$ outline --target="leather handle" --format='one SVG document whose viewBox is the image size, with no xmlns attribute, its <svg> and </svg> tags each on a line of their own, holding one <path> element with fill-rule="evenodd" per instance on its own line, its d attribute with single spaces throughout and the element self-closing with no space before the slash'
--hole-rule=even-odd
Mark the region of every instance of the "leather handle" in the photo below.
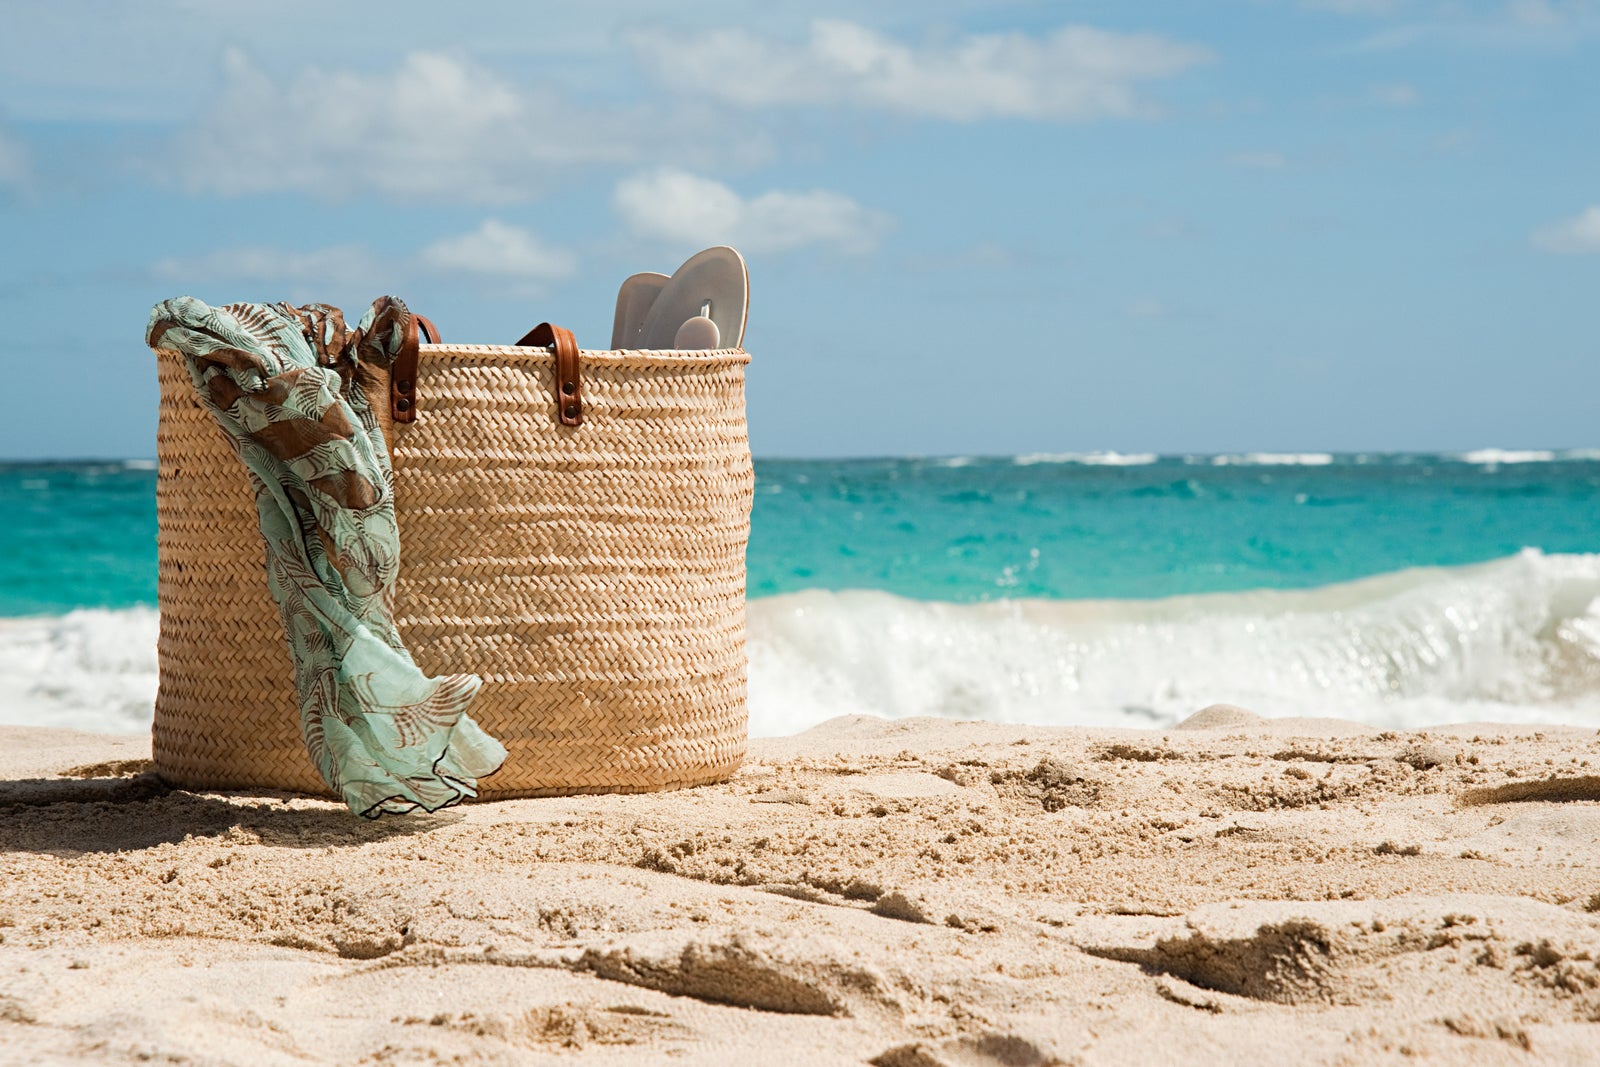
<svg viewBox="0 0 1600 1067">
<path fill-rule="evenodd" d="M 517 342 L 518 346 L 551 348 L 555 357 L 553 387 L 557 416 L 562 425 L 578 427 L 582 422 L 582 387 L 577 343 L 571 331 L 544 321 Z"/>
<path fill-rule="evenodd" d="M 414 313 L 409 316 L 402 345 L 391 366 L 390 377 L 390 393 L 391 415 L 394 423 L 412 424 L 416 416 L 416 383 L 418 368 L 420 341 L 419 334 L 425 332 L 430 344 L 440 344 L 440 334 L 433 322 L 426 317 Z"/>
</svg>

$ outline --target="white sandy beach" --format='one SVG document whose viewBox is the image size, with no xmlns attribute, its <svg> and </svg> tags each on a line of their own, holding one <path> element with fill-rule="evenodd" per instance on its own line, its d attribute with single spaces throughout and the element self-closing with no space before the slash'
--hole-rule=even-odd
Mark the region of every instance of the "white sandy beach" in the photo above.
<svg viewBox="0 0 1600 1067">
<path fill-rule="evenodd" d="M 378 1064 L 660 1063 L 945 1065 L 1315 1063 L 1594 1063 L 1600 1054 L 1600 742 L 1590 729 L 1466 726 L 1395 735 L 1332 719 L 1267 720 L 1216 710 L 1171 731 L 1049 729 L 937 720 L 839 719 L 800 737 L 754 741 L 747 765 L 729 784 L 673 794 L 508 801 L 368 824 L 319 799 L 170 792 L 145 771 L 146 739 L 6 727 L 0 766 L 0 1061 L 9 1063 Z"/>
</svg>

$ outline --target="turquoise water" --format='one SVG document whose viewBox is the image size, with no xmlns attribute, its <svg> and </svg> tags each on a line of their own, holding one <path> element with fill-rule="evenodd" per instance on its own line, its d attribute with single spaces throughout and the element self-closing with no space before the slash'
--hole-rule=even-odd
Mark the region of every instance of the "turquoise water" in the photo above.
<svg viewBox="0 0 1600 1067">
<path fill-rule="evenodd" d="M 883 460 L 760 463 L 750 557 L 750 593 L 760 595 L 812 588 L 877 588 L 917 599 L 961 602 L 999 598 L 1145 598 L 1266 588 L 1304 588 L 1423 565 L 1451 565 L 1491 560 L 1532 546 L 1554 554 L 1600 551 L 1600 459 L 1477 464 L 1439 455 L 1327 457 L 1327 463 L 1262 464 L 1215 457 L 1173 458 L 1123 465 L 997 460 Z"/>
<path fill-rule="evenodd" d="M 1274 714 L 1329 714 L 1398 729 L 1465 721 L 1600 723 L 1600 452 L 1442 455 L 1173 457 L 1125 456 L 759 462 L 749 558 L 748 705 L 753 734 L 788 734 L 841 714 L 933 715 L 1043 724 L 1169 726 L 1206 703 L 1233 702 Z M 0 678 L 0 721 L 134 732 L 148 728 L 157 684 L 155 472 L 146 463 L 0 466 L 0 617 Z"/>
<path fill-rule="evenodd" d="M 58 613 L 82 606 L 119 607 L 156 603 L 156 545 L 155 472 L 148 463 L 111 462 L 0 466 L 0 616 Z"/>
<path fill-rule="evenodd" d="M 1456 565 L 1502 558 L 1530 546 L 1551 554 L 1600 552 L 1600 457 L 1543 455 L 1533 462 L 1485 461 L 1448 456 L 1279 457 L 1296 462 L 1252 462 L 1246 457 L 1126 458 L 1117 463 L 999 459 L 948 460 L 759 461 L 748 570 L 750 595 L 759 597 L 811 589 L 874 589 L 918 600 L 969 602 L 1002 598 L 1119 599 L 1318 586 L 1419 566 Z M 155 471 L 120 463 L 0 466 L 0 616 L 57 613 L 84 606 L 116 608 L 156 603 Z"/>
</svg>

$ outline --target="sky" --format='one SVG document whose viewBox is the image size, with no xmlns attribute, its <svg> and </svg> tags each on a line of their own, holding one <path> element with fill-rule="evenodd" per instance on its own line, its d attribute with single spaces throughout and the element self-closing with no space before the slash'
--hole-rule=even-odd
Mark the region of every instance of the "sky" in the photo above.
<svg viewBox="0 0 1600 1067">
<path fill-rule="evenodd" d="M 164 297 L 338 303 L 354 318 L 378 295 L 396 293 L 459 342 L 509 343 L 541 320 L 567 325 L 587 348 L 606 345 L 619 282 L 638 270 L 671 271 L 698 248 L 728 242 L 751 268 L 748 400 L 757 456 L 998 455 L 1037 452 L 1417 451 L 1600 446 L 1600 0 L 1231 0 L 1148 2 L 617 3 L 56 1 L 0 9 L 0 360 L 7 390 L 0 459 L 153 456 L 157 400 L 153 359 L 141 342 L 149 306 Z"/>
</svg>

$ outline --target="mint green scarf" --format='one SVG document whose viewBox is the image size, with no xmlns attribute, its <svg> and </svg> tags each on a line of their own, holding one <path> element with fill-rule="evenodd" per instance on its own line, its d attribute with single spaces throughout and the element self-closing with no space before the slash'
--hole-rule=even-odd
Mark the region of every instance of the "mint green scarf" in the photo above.
<svg viewBox="0 0 1600 1067">
<path fill-rule="evenodd" d="M 497 771 L 507 752 L 465 713 L 481 686 L 480 678 L 467 673 L 428 679 L 414 664 L 393 623 L 392 600 L 400 550 L 387 449 L 356 375 L 363 367 L 388 367 L 403 343 L 411 314 L 397 297 L 379 298 L 354 330 L 347 330 L 340 310 L 326 305 L 232 304 L 214 309 L 188 296 L 155 305 L 147 331 L 148 345 L 181 353 L 202 403 L 211 411 L 249 472 L 266 549 L 267 584 L 280 609 L 294 664 L 303 735 L 317 770 L 353 811 L 369 817 L 421 808 L 432 811 L 476 795 L 476 779 Z"/>
</svg>

